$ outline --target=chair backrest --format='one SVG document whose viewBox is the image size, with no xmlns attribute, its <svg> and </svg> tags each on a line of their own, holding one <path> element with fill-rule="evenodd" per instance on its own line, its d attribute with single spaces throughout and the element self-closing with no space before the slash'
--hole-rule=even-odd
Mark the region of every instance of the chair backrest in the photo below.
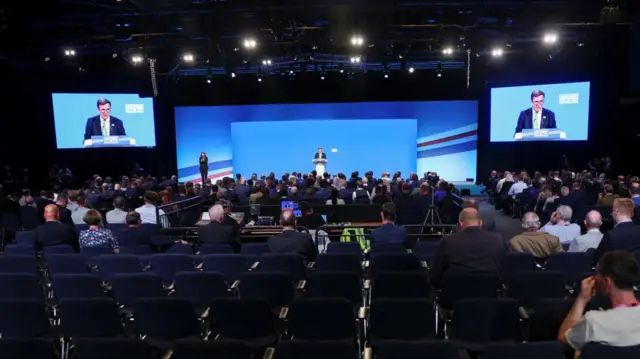
<svg viewBox="0 0 640 359">
<path fill-rule="evenodd" d="M 363 303 L 363 296 L 361 288 L 361 280 L 359 275 L 352 272 L 330 271 L 324 271 L 318 272 L 316 271 L 308 276 L 306 284 L 306 294 L 308 298 L 343 298 L 348 300 L 354 304 Z"/>
<path fill-rule="evenodd" d="M 497 291 L 500 285 L 500 281 L 497 275 L 481 273 L 469 273 L 467 274 L 458 274 L 446 276 L 440 287 L 441 291 L 440 296 L 440 305 L 448 309 L 453 309 L 457 301 L 464 299 L 475 298 L 493 298 L 497 297 Z"/>
<path fill-rule="evenodd" d="M 460 300 L 455 304 L 452 322 L 452 327 L 451 336 L 453 339 L 476 344 L 486 344 L 491 342 L 504 341 L 515 341 L 518 337 L 519 320 L 518 305 L 514 299 L 503 298 L 495 299 L 466 299 Z"/>
<path fill-rule="evenodd" d="M 249 266 L 244 256 L 237 254 L 211 254 L 202 256 L 203 270 L 206 272 L 217 272 L 223 274 L 228 282 L 232 282 L 240 279 L 249 270 Z"/>
<path fill-rule="evenodd" d="M 59 307 L 60 307 L 61 325 L 62 331 L 65 336 L 74 338 L 83 337 L 89 337 L 93 338 L 102 337 L 114 337 L 122 334 L 122 327 L 118 305 L 113 299 L 107 298 L 93 298 L 91 299 L 66 299 L 61 301 Z"/>
<path fill-rule="evenodd" d="M 536 272 L 520 272 L 512 277 L 508 284 L 508 296 L 517 300 L 520 306 L 527 308 L 532 308 L 539 300 L 547 298 L 563 298 L 568 294 L 565 288 L 565 279 L 562 272 L 554 271 L 538 271 Z"/>
<path fill-rule="evenodd" d="M 146 335 L 151 339 L 170 341 L 191 337 L 199 336 L 199 329 L 197 320 L 193 306 L 189 301 L 179 298 L 166 297 L 168 298 L 144 298 L 138 299 L 134 305 L 134 309 L 136 318 L 136 326 L 140 335 Z"/>
<path fill-rule="evenodd" d="M 440 243 L 439 241 L 425 241 L 423 242 L 417 242 L 413 248 L 412 252 L 418 256 L 420 260 L 430 262 L 435 256 L 436 251 Z"/>
<path fill-rule="evenodd" d="M 43 247 L 43 252 L 45 256 L 57 254 L 74 254 L 75 250 L 70 245 L 66 244 L 63 244 L 59 245 L 49 246 Z"/>
<path fill-rule="evenodd" d="M 430 294 L 430 286 L 428 276 L 426 272 L 417 271 L 415 272 L 383 272 L 376 275 L 373 280 L 373 286 L 371 289 L 371 295 L 372 299 L 379 298 L 429 298 Z"/>
<path fill-rule="evenodd" d="M 396 242 L 385 242 L 381 243 L 372 243 L 370 252 L 372 256 L 374 255 L 386 253 L 406 253 L 406 249 L 404 243 Z"/>
<path fill-rule="evenodd" d="M 315 269 L 317 272 L 326 271 L 348 271 L 354 273 L 359 273 L 362 271 L 361 254 L 335 253 L 324 253 L 317 256 L 315 262 Z"/>
<path fill-rule="evenodd" d="M 139 339 L 117 338 L 79 338 L 74 340 L 75 350 L 75 356 L 79 359 L 110 359 L 114 358 L 123 359 L 148 359 L 152 358 L 152 349 L 146 341 Z"/>
<path fill-rule="evenodd" d="M 371 274 L 374 278 L 378 273 L 388 271 L 400 272 L 417 271 L 424 270 L 421 263 L 416 255 L 404 252 L 406 253 L 383 253 L 375 255 L 372 259 L 371 264 Z"/>
<path fill-rule="evenodd" d="M 175 342 L 172 347 L 173 354 L 170 358 L 175 359 L 214 358 L 237 359 L 252 359 L 252 354 L 251 349 L 248 344 L 241 341 L 233 340 L 222 340 L 208 341 L 189 339 L 183 339 Z"/>
<path fill-rule="evenodd" d="M 252 255 L 260 255 L 271 252 L 270 251 L 270 249 L 267 243 L 246 243 L 242 245 L 241 250 L 241 254 Z"/>
<path fill-rule="evenodd" d="M 564 350 L 561 344 L 556 341 L 549 341 L 551 342 L 517 343 L 501 343 L 489 344 L 485 349 L 482 356 L 482 359 L 511 359 L 515 358 L 522 359 L 537 359 L 541 358 L 556 359 L 560 359 L 564 358 Z"/>
<path fill-rule="evenodd" d="M 296 338 L 304 340 L 326 340 L 355 339 L 356 335 L 355 316 L 352 303 L 345 299 L 339 298 L 324 298 L 320 299 L 301 299 L 293 301 L 289 306 L 288 321 L 288 329 L 290 334 Z"/>
<path fill-rule="evenodd" d="M 46 262 L 49 273 L 52 276 L 59 274 L 81 274 L 88 273 L 89 269 L 87 259 L 83 254 L 56 254 L 47 257 Z"/>
<path fill-rule="evenodd" d="M 177 243 L 179 244 L 174 244 L 169 247 L 166 252 L 168 254 L 177 254 L 192 255 L 194 254 L 193 249 L 190 244 Z"/>
<path fill-rule="evenodd" d="M 378 359 L 415 358 L 427 358 L 450 359 L 460 359 L 458 349 L 454 343 L 447 341 L 424 340 L 418 341 L 388 340 L 380 342 L 374 349 L 375 357 Z"/>
<path fill-rule="evenodd" d="M 575 252 L 563 252 L 559 253 L 554 253 L 550 255 L 545 266 L 546 270 L 560 271 L 564 273 L 567 284 L 572 284 L 579 280 L 584 272 L 589 272 L 591 269 L 593 257 L 589 253 Z"/>
<path fill-rule="evenodd" d="M 280 341 L 275 350 L 275 356 L 279 359 L 294 359 L 298 358 L 315 359 L 331 358 L 332 359 L 352 359 L 358 357 L 358 350 L 355 344 L 348 341 L 322 341 L 318 342 L 312 341 L 299 341 L 291 340 L 289 341 Z"/>
<path fill-rule="evenodd" d="M 265 300 L 273 306 L 283 306 L 289 303 L 294 298 L 294 278 L 290 275 L 283 273 L 275 273 L 249 272 L 242 277 L 240 281 L 240 298 Z"/>
<path fill-rule="evenodd" d="M 552 341 L 556 340 L 560 327 L 574 303 L 574 299 L 540 299 L 533 308 L 533 313 L 530 318 L 529 341 Z"/>
<path fill-rule="evenodd" d="M 149 246 L 145 245 L 134 245 L 132 246 L 121 246 L 120 249 L 120 254 L 145 255 L 151 255 L 154 253 L 153 251 Z"/>
<path fill-rule="evenodd" d="M 97 258 L 98 269 L 103 280 L 110 282 L 115 274 L 122 273 L 141 273 L 142 269 L 139 258 L 133 255 L 120 254 L 111 256 L 112 255 L 101 256 Z"/>
<path fill-rule="evenodd" d="M 373 300 L 371 304 L 369 324 L 369 334 L 374 342 L 381 340 L 397 339 L 398 340 L 418 340 L 431 339 L 435 338 L 436 332 L 436 316 L 433 302 L 425 299 L 414 299 L 385 298 Z"/>
<path fill-rule="evenodd" d="M 213 299 L 231 296 L 231 292 L 229 292 L 223 275 L 219 273 L 209 272 L 197 272 L 181 272 L 176 274 L 175 279 L 175 285 L 176 295 L 191 302 L 194 307 L 207 307 Z"/>
<path fill-rule="evenodd" d="M 261 300 L 228 298 L 212 300 L 210 308 L 209 324 L 213 335 L 219 334 L 226 338 L 241 340 L 248 340 L 260 338 L 275 334 L 276 330 L 275 321 L 275 317 L 268 302 Z"/>
<path fill-rule="evenodd" d="M 0 334 L 3 336 L 1 341 L 7 338 L 32 338 L 45 336 L 51 334 L 51 327 L 49 321 L 49 316 L 44 301 L 29 299 L 16 299 L 10 300 L 2 299 L 0 302 Z"/>
<path fill-rule="evenodd" d="M 31 246 L 35 246 L 36 238 L 36 236 L 35 231 L 31 230 L 32 231 L 17 231 L 15 234 L 16 244 L 19 245 Z"/>
<path fill-rule="evenodd" d="M 26 274 L 35 274 L 37 271 L 37 262 L 35 256 L 31 255 L 11 255 L 9 256 L 0 256 L 0 273 L 9 274 L 25 273 Z"/>
<path fill-rule="evenodd" d="M 259 270 L 269 272 L 281 272 L 289 274 L 296 280 L 302 280 L 306 278 L 306 268 L 303 257 L 297 254 L 284 254 L 264 253 L 259 260 Z"/>
<path fill-rule="evenodd" d="M 112 281 L 113 293 L 114 299 L 120 304 L 126 306 L 132 306 L 138 298 L 160 297 L 165 297 L 166 294 L 163 288 L 161 278 L 155 274 L 151 273 L 140 273 L 132 274 L 129 273 L 125 274 L 115 274 Z"/>
<path fill-rule="evenodd" d="M 511 252 L 505 254 L 500 261 L 500 275 L 503 281 L 508 281 L 516 274 L 522 272 L 531 272 L 535 269 L 534 255 L 528 252 Z"/>
<path fill-rule="evenodd" d="M 151 266 L 150 270 L 154 273 L 161 277 L 161 278 L 165 284 L 169 284 L 173 283 L 176 273 L 187 271 L 195 271 L 194 261 L 192 257 L 184 254 L 156 254 L 151 256 L 150 261 Z"/>
<path fill-rule="evenodd" d="M 215 254 L 231 254 L 234 252 L 232 247 L 230 245 L 226 244 L 205 244 L 200 247 L 199 252 L 200 255 Z"/>
<path fill-rule="evenodd" d="M 353 254 L 362 255 L 362 250 L 360 244 L 356 242 L 330 242 L 327 246 L 326 253 L 337 254 L 341 253 L 342 254 Z"/>
<path fill-rule="evenodd" d="M 101 280 L 97 275 L 87 273 L 85 274 L 60 274 L 52 276 L 51 280 L 55 295 L 58 300 L 71 299 L 102 298 L 106 297 L 106 294 L 101 284 Z"/>
<path fill-rule="evenodd" d="M 44 292 L 39 279 L 35 274 L 26 274 L 21 273 L 17 274 L 0 274 L 0 299 L 32 299 L 42 301 L 44 301 Z"/>
<path fill-rule="evenodd" d="M 3 338 L 0 342 L 0 358 L 28 358 L 51 359 L 57 359 L 54 349 L 54 345 L 52 340 L 36 338 L 28 339 L 19 339 Z"/>
<path fill-rule="evenodd" d="M 4 255 L 18 255 L 35 256 L 36 252 L 35 247 L 22 245 L 6 245 Z"/>
</svg>

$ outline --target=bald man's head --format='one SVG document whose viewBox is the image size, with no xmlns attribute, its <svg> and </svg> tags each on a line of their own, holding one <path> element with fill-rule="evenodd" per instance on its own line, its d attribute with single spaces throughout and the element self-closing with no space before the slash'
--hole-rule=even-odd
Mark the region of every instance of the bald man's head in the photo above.
<svg viewBox="0 0 640 359">
<path fill-rule="evenodd" d="M 587 229 L 598 229 L 601 227 L 602 223 L 602 219 L 601 215 L 598 211 L 594 210 L 593 210 L 589 212 L 588 212 L 585 218 L 585 222 L 584 222 Z"/>
<path fill-rule="evenodd" d="M 281 213 L 280 220 L 280 224 L 282 227 L 289 228 L 295 228 L 296 226 L 296 220 L 293 211 L 289 210 L 285 210 Z"/>
<path fill-rule="evenodd" d="M 462 203 L 462 207 L 463 209 L 468 208 L 473 208 L 477 210 L 479 209 L 479 203 L 474 199 L 467 199 Z"/>
<path fill-rule="evenodd" d="M 482 222 L 478 210 L 471 207 L 469 207 L 462 210 L 459 216 L 459 224 L 460 228 L 464 230 L 465 228 L 474 227 L 478 227 L 482 225 Z"/>
<path fill-rule="evenodd" d="M 50 221 L 55 221 L 59 220 L 59 212 L 58 207 L 54 204 L 50 204 L 44 207 L 44 216 L 45 220 Z"/>
</svg>

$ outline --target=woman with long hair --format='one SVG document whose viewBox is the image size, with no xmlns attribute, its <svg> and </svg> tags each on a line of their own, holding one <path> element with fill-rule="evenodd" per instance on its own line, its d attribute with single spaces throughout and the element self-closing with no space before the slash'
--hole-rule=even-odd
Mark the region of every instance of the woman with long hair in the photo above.
<svg viewBox="0 0 640 359">
<path fill-rule="evenodd" d="M 208 158 L 205 152 L 201 152 L 201 154 L 199 160 L 199 165 L 202 183 L 204 184 L 208 176 Z"/>
</svg>

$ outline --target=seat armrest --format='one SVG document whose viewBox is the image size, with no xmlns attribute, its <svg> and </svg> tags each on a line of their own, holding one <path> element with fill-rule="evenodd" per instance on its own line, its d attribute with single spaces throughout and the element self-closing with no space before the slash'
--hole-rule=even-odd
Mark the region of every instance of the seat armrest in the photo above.
<svg viewBox="0 0 640 359">
<path fill-rule="evenodd" d="M 363 305 L 363 307 L 360 307 L 358 311 L 358 319 L 366 319 L 366 309 Z"/>
<path fill-rule="evenodd" d="M 286 319 L 286 316 L 287 318 L 289 308 L 287 307 L 282 307 L 280 310 L 278 317 L 280 319 Z"/>
<path fill-rule="evenodd" d="M 271 359 L 273 358 L 275 353 L 275 349 L 273 348 L 267 348 L 265 351 L 263 356 L 262 359 Z"/>
<path fill-rule="evenodd" d="M 526 311 L 523 307 L 519 306 L 518 308 L 518 312 L 521 319 L 528 320 L 530 318 Z"/>
<path fill-rule="evenodd" d="M 304 290 L 306 287 L 306 280 L 302 280 L 300 281 L 299 281 L 296 289 L 299 290 Z"/>
<path fill-rule="evenodd" d="M 363 287 L 365 290 L 369 290 L 371 287 L 371 281 L 372 280 L 368 279 L 364 281 L 363 286 Z"/>
<path fill-rule="evenodd" d="M 364 351 L 363 359 L 373 359 L 373 352 L 371 347 L 366 347 Z"/>
<path fill-rule="evenodd" d="M 251 266 L 249 270 L 256 270 L 259 266 L 259 261 L 255 261 L 257 262 L 254 262 Z"/>
</svg>

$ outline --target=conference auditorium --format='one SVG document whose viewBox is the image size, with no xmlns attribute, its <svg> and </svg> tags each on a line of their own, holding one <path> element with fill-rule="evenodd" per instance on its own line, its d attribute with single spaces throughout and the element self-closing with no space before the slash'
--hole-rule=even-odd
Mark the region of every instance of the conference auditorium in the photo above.
<svg viewBox="0 0 640 359">
<path fill-rule="evenodd" d="M 627 0 L 568 3 L 562 0 L 493 2 L 461 1 L 378 2 L 334 1 L 51 0 L 35 9 L 20 1 L 0 5 L 0 72 L 4 85 L 0 166 L 0 358 L 15 359 L 423 359 L 640 359 L 640 177 L 640 122 L 636 121 L 640 105 L 640 9 L 637 2 Z"/>
</svg>

